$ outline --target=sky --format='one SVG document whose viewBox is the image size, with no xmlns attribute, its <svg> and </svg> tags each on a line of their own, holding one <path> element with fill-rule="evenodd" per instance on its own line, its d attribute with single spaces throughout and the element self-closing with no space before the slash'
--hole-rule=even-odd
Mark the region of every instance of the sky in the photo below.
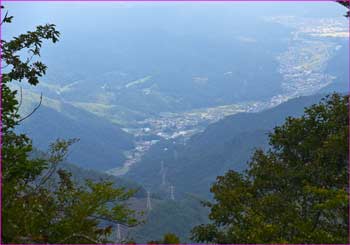
<svg viewBox="0 0 350 245">
<path fill-rule="evenodd" d="M 194 44 L 193 51 L 200 44 L 211 43 L 210 47 L 203 46 L 201 50 L 208 50 L 212 47 L 224 47 L 231 39 L 252 40 L 259 34 L 261 39 L 266 34 L 272 38 L 285 35 L 278 32 L 286 31 L 286 27 L 277 26 L 269 29 L 263 22 L 264 17 L 279 16 L 292 16 L 312 18 L 321 18 L 334 17 L 346 22 L 344 15 L 347 10 L 342 6 L 334 2 L 5 2 L 5 9 L 14 16 L 13 23 L 4 25 L 2 29 L 2 38 L 6 40 L 21 33 L 34 29 L 37 25 L 49 23 L 56 24 L 57 30 L 61 32 L 60 43 L 53 45 L 43 45 L 43 60 L 51 67 L 56 67 L 64 63 L 69 63 L 68 67 L 73 67 L 77 70 L 82 67 L 87 68 L 83 72 L 92 68 L 104 71 L 112 69 L 114 57 L 125 57 L 122 61 L 116 59 L 116 64 L 124 64 L 129 57 L 133 57 L 135 64 L 139 58 L 147 56 L 154 56 L 156 52 L 162 54 L 166 51 L 179 47 L 186 47 L 188 43 Z M 151 52 L 147 53 L 143 50 L 150 48 Z M 200 42 L 205 38 L 209 42 Z M 137 70 L 141 70 L 141 61 Z"/>
<path fill-rule="evenodd" d="M 273 15 L 295 15 L 307 17 L 339 17 L 345 13 L 345 8 L 333 2 L 327 2 L 241 2 L 170 2 L 127 2 L 74 2 L 70 3 L 66 2 L 6 2 L 5 5 L 10 14 L 15 16 L 13 24 L 9 27 L 4 27 L 3 35 L 11 35 L 28 30 L 39 24 L 48 23 L 54 23 L 62 30 L 83 28 L 85 30 L 93 30 L 99 27 L 103 23 L 107 25 L 115 17 L 125 15 L 128 23 L 142 24 L 144 18 L 147 18 L 147 23 L 152 23 L 158 25 L 167 20 L 167 15 L 171 17 L 173 12 L 180 13 L 178 16 L 189 19 L 191 21 L 203 22 L 203 26 L 209 20 L 219 18 L 222 12 L 230 12 L 238 17 Z M 196 19 L 194 19 L 198 12 L 202 14 Z M 241 19 L 241 21 L 247 21 L 247 19 Z"/>
</svg>

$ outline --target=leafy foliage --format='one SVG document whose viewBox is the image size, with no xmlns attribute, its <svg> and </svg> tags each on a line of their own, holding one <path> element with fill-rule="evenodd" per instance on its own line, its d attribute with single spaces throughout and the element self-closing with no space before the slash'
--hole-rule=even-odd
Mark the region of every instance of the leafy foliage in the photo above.
<svg viewBox="0 0 350 245">
<path fill-rule="evenodd" d="M 2 48 L 3 67 L 6 72 L 2 74 L 2 168 L 3 172 L 2 181 L 2 198 L 3 202 L 2 211 L 3 223 L 2 242 L 7 243 L 96 243 L 107 242 L 112 228 L 111 223 L 115 222 L 129 225 L 133 225 L 137 223 L 133 216 L 133 211 L 129 209 L 122 203 L 132 195 L 134 191 L 126 191 L 122 188 L 114 188 L 112 182 L 106 181 L 97 182 L 89 181 L 83 186 L 76 185 L 71 179 L 71 173 L 59 167 L 60 163 L 65 160 L 68 153 L 68 148 L 77 140 L 58 140 L 50 146 L 49 152 L 43 157 L 30 157 L 33 150 L 31 139 L 24 134 L 16 134 L 14 130 L 21 120 L 18 111 L 21 104 L 16 98 L 17 91 L 13 91 L 8 87 L 11 81 L 26 81 L 33 86 L 39 82 L 39 78 L 45 74 L 46 66 L 39 61 L 34 61 L 40 54 L 40 49 L 43 41 L 48 40 L 54 43 L 58 41 L 59 34 L 54 25 L 37 26 L 35 31 L 28 32 L 8 41 L 1 40 Z M 10 23 L 13 19 L 6 14 L 1 24 Z M 25 51 L 29 53 L 28 59 L 20 56 Z M 58 180 L 52 177 L 58 174 Z"/>
<path fill-rule="evenodd" d="M 337 94 L 333 95 L 324 99 L 318 104 L 305 109 L 305 113 L 302 117 L 296 118 L 289 117 L 282 126 L 276 127 L 269 137 L 271 148 L 268 152 L 257 150 L 253 156 L 248 170 L 243 174 L 232 171 L 228 171 L 225 175 L 217 178 L 217 182 L 212 186 L 211 191 L 214 195 L 216 203 L 206 203 L 211 209 L 209 217 L 213 222 L 208 225 L 196 226 L 192 232 L 195 241 L 217 243 L 348 243 L 348 196 L 347 192 L 348 178 L 348 107 L 348 96 L 343 97 Z"/>
<path fill-rule="evenodd" d="M 350 6 L 350 2 L 347 0 L 338 0 L 337 2 L 342 5 L 348 9 L 346 14 L 345 17 L 349 18 L 350 16 L 350 12 L 349 10 Z"/>
<path fill-rule="evenodd" d="M 158 241 L 149 241 L 148 244 L 180 244 L 180 240 L 175 234 L 171 233 L 166 233 L 168 234 L 165 234 L 162 240 Z"/>
</svg>

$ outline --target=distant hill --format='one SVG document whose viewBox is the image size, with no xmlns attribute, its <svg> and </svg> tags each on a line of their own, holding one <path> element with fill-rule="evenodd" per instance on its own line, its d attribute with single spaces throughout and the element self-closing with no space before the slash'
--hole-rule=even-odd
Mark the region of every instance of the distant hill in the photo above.
<svg viewBox="0 0 350 245">
<path fill-rule="evenodd" d="M 109 175 L 93 170 L 87 170 L 69 163 L 63 163 L 61 167 L 71 172 L 74 180 L 78 183 L 82 183 L 87 179 L 94 181 L 108 180 L 114 182 L 116 187 L 122 187 L 129 189 L 137 190 L 136 194 L 127 203 L 130 208 L 139 212 L 144 212 L 143 215 L 139 215 L 138 220 L 142 223 L 135 227 L 128 229 L 123 226 L 121 230 L 123 239 L 127 237 L 132 239 L 138 243 L 145 243 L 151 240 L 156 240 L 161 238 L 166 233 L 174 233 L 181 238 L 181 242 L 190 242 L 190 231 L 194 226 L 208 222 L 208 209 L 202 206 L 199 199 L 193 195 L 185 195 L 183 199 L 179 200 L 170 200 L 169 196 L 161 199 L 158 195 L 152 195 L 151 199 L 152 211 L 147 211 L 146 206 L 147 198 L 146 189 L 132 180 L 122 177 L 117 177 Z"/>
<path fill-rule="evenodd" d="M 123 240 L 131 239 L 139 243 L 146 243 L 147 241 L 159 239 L 166 233 L 175 233 L 180 237 L 182 242 L 189 242 L 190 231 L 194 226 L 208 222 L 208 209 L 202 206 L 199 198 L 194 195 L 187 195 L 182 199 L 170 200 L 169 196 L 162 198 L 158 195 L 151 195 L 151 202 L 152 210 L 147 210 L 147 196 L 146 189 L 133 180 L 122 177 L 118 177 L 110 175 L 94 170 L 85 169 L 68 162 L 63 162 L 58 165 L 58 167 L 69 171 L 72 175 L 72 180 L 78 185 L 84 185 L 86 180 L 90 180 L 96 182 L 104 180 L 113 182 L 116 188 L 122 187 L 128 190 L 135 190 L 136 192 L 131 198 L 124 203 L 131 209 L 136 211 L 136 217 L 140 224 L 135 227 L 129 228 L 121 224 L 121 235 Z M 107 223 L 113 226 L 113 232 L 110 239 L 116 243 L 121 242 L 117 240 L 115 223 Z M 32 157 L 45 157 L 45 153 L 35 148 L 32 153 Z M 59 180 L 56 174 L 53 176 L 54 180 Z"/>
<path fill-rule="evenodd" d="M 324 88 L 319 92 L 322 93 L 328 93 L 336 91 L 345 92 L 345 91 L 349 91 L 349 58 L 347 55 L 343 55 L 349 53 L 349 49 L 348 40 L 341 40 L 343 41 L 339 42 L 342 47 L 341 49 L 340 47 L 340 52 L 337 52 L 330 60 L 325 69 L 325 72 L 331 75 L 336 77 L 335 81 L 328 86 Z"/>
<path fill-rule="evenodd" d="M 266 149 L 268 146 L 268 133 L 276 126 L 282 124 L 287 116 L 298 116 L 302 114 L 305 107 L 318 102 L 322 96 L 317 95 L 308 97 L 302 97 L 291 100 L 276 107 L 259 113 L 242 113 L 227 117 L 216 123 L 209 125 L 207 129 L 203 132 L 195 135 L 184 145 L 179 142 L 173 141 L 163 141 L 157 144 L 145 155 L 140 163 L 136 164 L 126 176 L 135 179 L 143 185 L 161 192 L 166 192 L 170 185 L 174 185 L 178 196 L 182 195 L 186 192 L 195 193 L 203 197 L 210 197 L 209 191 L 211 184 L 215 181 L 216 177 L 223 174 L 229 169 L 233 169 L 239 171 L 243 171 L 255 148 L 261 148 Z M 166 181 L 165 185 L 162 185 L 162 175 L 160 171 L 162 163 L 166 172 L 165 177 Z"/>
<path fill-rule="evenodd" d="M 146 208 L 147 196 L 146 189 L 134 181 L 123 177 L 117 177 L 113 176 L 93 170 L 88 170 L 66 162 L 61 164 L 61 168 L 65 169 L 72 173 L 72 179 L 78 183 L 83 184 L 85 180 L 99 181 L 104 180 L 112 181 L 116 187 L 123 187 L 127 189 L 132 189 L 137 191 L 127 204 L 130 208 L 139 212 L 143 212 L 143 215 L 139 215 L 138 220 L 142 223 L 135 227 L 129 229 L 123 226 L 121 230 L 123 239 L 128 238 L 132 239 L 138 243 L 145 243 L 152 240 L 160 239 L 165 233 L 174 233 L 181 238 L 181 242 L 191 242 L 190 237 L 190 231 L 194 226 L 208 222 L 208 209 L 202 206 L 199 198 L 194 195 L 186 194 L 182 200 L 170 200 L 169 196 L 162 198 L 156 195 L 151 195 L 151 200 L 152 210 L 148 211 Z M 112 239 L 115 238 L 112 234 Z"/>
<path fill-rule="evenodd" d="M 18 131 L 27 133 L 33 140 L 34 145 L 41 150 L 45 150 L 51 142 L 58 138 L 68 139 L 71 138 L 78 138 L 81 140 L 74 144 L 71 148 L 68 160 L 82 167 L 99 170 L 101 171 L 119 166 L 125 161 L 124 151 L 131 149 L 133 146 L 133 136 L 121 130 L 119 126 L 115 125 L 84 110 L 75 107 L 62 101 L 50 99 L 43 97 L 43 103 L 35 113 L 19 125 Z M 21 114 L 26 116 L 39 100 L 39 96 L 26 91 L 23 96 L 24 100 Z"/>
<path fill-rule="evenodd" d="M 148 241 L 161 239 L 166 233 L 174 233 L 179 237 L 182 243 L 190 243 L 190 232 L 193 227 L 200 224 L 208 223 L 208 209 L 202 206 L 199 200 L 186 194 L 185 199 L 179 200 L 170 200 L 152 199 L 152 210 L 149 211 L 145 210 L 145 223 L 137 227 L 130 230 L 129 237 L 133 238 L 138 243 L 147 243 Z M 146 198 L 142 203 L 146 204 Z M 139 202 L 143 200 L 138 199 Z"/>
<path fill-rule="evenodd" d="M 87 180 L 96 181 L 106 180 L 110 181 L 114 183 L 116 187 L 123 187 L 127 189 L 131 189 L 137 191 L 134 196 L 136 198 L 145 198 L 146 196 L 146 192 L 144 188 L 139 184 L 136 182 L 126 178 L 113 176 L 97 171 L 93 170 L 85 169 L 70 163 L 65 162 L 60 165 L 60 168 L 67 170 L 71 173 L 72 173 L 72 178 L 76 183 L 80 184 L 84 184 L 86 179 Z"/>
</svg>

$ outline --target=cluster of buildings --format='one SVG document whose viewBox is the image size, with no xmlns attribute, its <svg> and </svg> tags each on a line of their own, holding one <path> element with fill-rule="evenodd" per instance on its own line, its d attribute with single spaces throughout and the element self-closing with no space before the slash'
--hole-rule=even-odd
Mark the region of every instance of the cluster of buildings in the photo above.
<svg viewBox="0 0 350 245">
<path fill-rule="evenodd" d="M 318 37 L 331 37 L 348 38 L 349 36 L 348 27 L 348 23 L 346 19 L 347 18 L 326 18 L 324 19 L 320 19 L 313 21 L 314 23 L 306 25 L 303 25 L 300 29 L 300 31 L 311 36 Z"/>
<path fill-rule="evenodd" d="M 251 111 L 255 109 L 258 105 L 255 101 L 250 103 L 246 103 L 227 105 L 223 106 L 211 107 L 203 109 L 195 110 L 189 112 L 177 113 L 168 113 L 159 117 L 149 118 L 139 123 L 145 127 L 140 127 L 137 132 L 134 131 L 137 136 L 148 135 L 156 135 L 162 138 L 168 139 L 180 137 L 184 137 L 187 138 L 194 134 L 203 130 L 208 124 L 213 123 L 225 117 L 226 116 L 235 114 L 240 112 Z"/>
<path fill-rule="evenodd" d="M 283 77 L 282 88 L 286 96 L 293 97 L 300 95 L 306 95 L 311 94 L 328 85 L 336 78 L 325 73 L 324 70 L 328 61 L 333 54 L 337 47 L 336 43 L 326 41 L 314 40 L 300 40 L 296 42 L 285 52 L 278 57 L 280 65 L 279 71 Z"/>
</svg>

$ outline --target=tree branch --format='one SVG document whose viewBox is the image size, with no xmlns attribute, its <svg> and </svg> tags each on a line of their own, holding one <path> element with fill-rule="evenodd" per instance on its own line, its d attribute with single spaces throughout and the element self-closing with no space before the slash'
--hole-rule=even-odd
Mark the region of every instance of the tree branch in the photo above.
<svg viewBox="0 0 350 245">
<path fill-rule="evenodd" d="M 42 177 L 41 181 L 39 183 L 34 189 L 33 191 L 34 193 L 50 179 L 52 175 L 56 172 L 57 168 L 57 163 L 53 163 L 55 164 L 52 164 L 51 168 L 47 171 L 46 175 Z"/>
<path fill-rule="evenodd" d="M 76 233 L 72 234 L 73 235 L 69 236 L 58 242 L 58 244 L 62 244 L 66 241 L 70 240 L 72 238 L 83 238 L 91 242 L 98 244 L 99 242 L 88 236 L 83 234 L 74 234 Z"/>
<path fill-rule="evenodd" d="M 30 117 L 30 116 L 34 114 L 37 109 L 41 106 L 42 102 L 42 92 L 40 96 L 40 101 L 38 105 L 33 109 L 33 111 L 26 116 L 18 120 L 18 124 L 19 123 Z"/>
<path fill-rule="evenodd" d="M 5 23 L 5 19 L 6 20 L 8 15 L 8 11 L 7 10 L 4 17 L 1 21 L 0 26 L 1 26 Z"/>
</svg>

